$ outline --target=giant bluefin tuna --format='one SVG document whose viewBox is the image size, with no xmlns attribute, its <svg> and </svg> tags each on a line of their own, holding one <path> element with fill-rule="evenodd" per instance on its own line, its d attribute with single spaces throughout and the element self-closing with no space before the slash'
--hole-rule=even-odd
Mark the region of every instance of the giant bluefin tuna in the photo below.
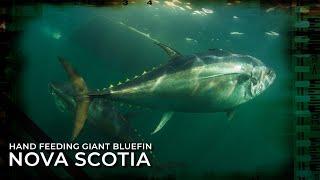
<svg viewBox="0 0 320 180">
<path fill-rule="evenodd" d="M 240 105 L 253 99 L 267 89 L 273 82 L 276 76 L 274 71 L 256 58 L 248 55 L 235 54 L 221 49 L 209 49 L 207 52 L 188 55 L 183 55 L 172 48 L 159 42 L 154 42 L 160 47 L 169 55 L 170 59 L 167 63 L 156 68 L 150 71 L 145 71 L 140 75 L 127 80 L 114 86 L 112 85 L 100 91 L 89 91 L 83 78 L 75 72 L 69 63 L 61 57 L 59 59 L 71 80 L 75 92 L 76 102 L 76 110 L 75 125 L 72 138 L 76 138 L 82 128 L 87 117 L 90 103 L 93 99 L 98 98 L 151 108 L 162 110 L 166 112 L 161 121 L 153 133 L 159 131 L 171 117 L 173 112 L 226 112 L 230 119 L 233 115 L 234 109 Z"/>
</svg>

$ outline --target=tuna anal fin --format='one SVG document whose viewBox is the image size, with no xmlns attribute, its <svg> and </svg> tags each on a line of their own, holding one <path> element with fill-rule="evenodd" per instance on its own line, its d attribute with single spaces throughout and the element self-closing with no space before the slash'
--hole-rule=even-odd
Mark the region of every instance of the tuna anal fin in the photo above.
<svg viewBox="0 0 320 180">
<path fill-rule="evenodd" d="M 59 60 L 67 74 L 70 80 L 75 91 L 76 103 L 76 108 L 74 126 L 72 136 L 72 140 L 73 140 L 78 136 L 84 125 L 86 121 L 90 102 L 90 98 L 88 95 L 88 90 L 86 84 L 84 80 L 74 69 L 67 61 L 62 58 L 59 57 Z"/>
<path fill-rule="evenodd" d="M 233 119 L 235 114 L 235 110 L 233 109 L 226 112 L 227 113 L 227 117 L 229 122 Z"/>
<path fill-rule="evenodd" d="M 155 134 L 156 133 L 164 127 L 166 123 L 170 120 L 173 114 L 173 112 L 167 112 L 164 114 L 163 115 L 160 122 L 156 128 L 151 134 Z"/>
<path fill-rule="evenodd" d="M 155 44 L 162 48 L 169 56 L 171 59 L 174 59 L 182 55 L 179 53 L 179 52 L 168 46 L 159 42 L 155 42 Z"/>
</svg>

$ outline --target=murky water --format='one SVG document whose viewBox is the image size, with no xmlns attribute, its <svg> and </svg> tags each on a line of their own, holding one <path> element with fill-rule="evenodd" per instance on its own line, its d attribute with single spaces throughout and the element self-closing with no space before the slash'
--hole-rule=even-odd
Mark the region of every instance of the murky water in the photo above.
<svg viewBox="0 0 320 180">
<path fill-rule="evenodd" d="M 129 119 L 133 125 L 145 138 L 147 142 L 153 142 L 154 152 L 161 163 L 179 163 L 184 165 L 185 171 L 194 172 L 243 173 L 254 173 L 258 171 L 277 172 L 287 167 L 291 159 L 291 114 L 290 65 L 287 51 L 289 39 L 288 34 L 290 18 L 289 14 L 279 9 L 271 11 L 260 8 L 259 4 L 244 4 L 232 5 L 216 3 L 191 4 L 181 3 L 164 3 L 160 2 L 149 6 L 145 4 L 131 4 L 125 7 L 54 6 L 42 5 L 42 14 L 26 23 L 25 30 L 20 42 L 20 48 L 24 56 L 24 70 L 22 74 L 21 91 L 23 99 L 22 107 L 29 117 L 45 131 L 49 136 L 58 141 L 65 141 L 69 139 L 72 127 L 72 115 L 60 112 L 57 108 L 52 97 L 48 92 L 48 82 L 53 81 L 67 82 L 67 78 L 57 59 L 58 55 L 68 59 L 83 76 L 91 89 L 102 88 L 134 76 L 161 64 L 166 63 L 169 59 L 165 53 L 149 39 L 120 25 L 119 21 L 125 23 L 176 49 L 183 54 L 189 54 L 205 51 L 211 48 L 221 48 L 235 53 L 251 55 L 260 59 L 277 72 L 277 78 L 272 86 L 260 96 L 238 108 L 232 121 L 228 122 L 225 113 L 176 113 L 163 129 L 155 135 L 150 135 L 160 120 L 163 112 L 155 110 L 142 110 Z M 79 137 L 79 141 L 96 141 L 101 134 L 96 132 L 94 128 L 86 127 L 84 133 Z M 107 170 L 100 168 L 93 171 L 96 175 Z"/>
</svg>

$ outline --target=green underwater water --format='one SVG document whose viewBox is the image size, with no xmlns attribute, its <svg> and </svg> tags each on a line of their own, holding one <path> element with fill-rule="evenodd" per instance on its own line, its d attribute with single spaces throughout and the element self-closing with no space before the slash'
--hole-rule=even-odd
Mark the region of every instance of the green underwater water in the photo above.
<svg viewBox="0 0 320 180">
<path fill-rule="evenodd" d="M 102 88 L 134 76 L 168 61 L 168 56 L 150 40 L 121 26 L 117 22 L 123 22 L 145 33 L 165 44 L 169 45 L 183 54 L 189 54 L 206 51 L 211 48 L 221 48 L 235 53 L 246 54 L 256 57 L 275 70 L 277 77 L 273 85 L 262 94 L 253 100 L 240 106 L 237 110 L 233 120 L 228 122 L 225 113 L 175 113 L 173 117 L 161 131 L 154 135 L 149 135 L 160 120 L 163 112 L 156 110 L 150 110 L 142 111 L 130 119 L 133 125 L 145 138 L 147 142 L 152 142 L 157 159 L 162 163 L 182 164 L 187 172 L 247 173 L 264 172 L 276 173 L 289 167 L 292 159 L 292 148 L 291 87 L 290 60 L 288 54 L 290 17 L 288 13 L 277 9 L 268 13 L 256 3 L 232 5 L 213 3 L 191 4 L 192 10 L 185 8 L 186 3 L 181 5 L 184 9 L 170 7 L 155 3 L 151 6 L 144 4 L 131 4 L 125 7 L 97 7 L 81 5 L 66 5 L 62 6 L 40 5 L 42 11 L 41 15 L 25 23 L 24 32 L 20 39 L 19 48 L 22 52 L 24 57 L 24 65 L 21 80 L 22 109 L 37 125 L 56 141 L 67 141 L 70 137 L 72 126 L 72 116 L 61 112 L 57 108 L 52 97 L 48 92 L 48 83 L 52 81 L 66 82 L 67 78 L 56 57 L 61 56 L 70 61 L 86 80 L 88 87 L 93 89 Z M 84 133 L 79 138 L 80 142 L 94 142 L 101 139 L 95 129 L 86 127 Z M 213 13 L 205 15 L 191 13 L 200 8 L 212 9 Z M 96 175 L 107 171 L 104 167 L 90 171 Z M 279 33 L 278 35 L 267 35 L 271 31 Z M 239 32 L 234 35 L 230 32 Z"/>
</svg>

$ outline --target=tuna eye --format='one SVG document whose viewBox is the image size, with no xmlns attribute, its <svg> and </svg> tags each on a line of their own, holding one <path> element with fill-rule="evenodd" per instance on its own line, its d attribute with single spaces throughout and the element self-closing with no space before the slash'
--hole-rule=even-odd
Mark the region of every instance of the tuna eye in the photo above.
<svg viewBox="0 0 320 180">
<path fill-rule="evenodd" d="M 251 74 L 251 75 L 250 79 L 252 84 L 255 85 L 259 82 L 258 81 L 254 76 L 252 71 Z"/>
<path fill-rule="evenodd" d="M 258 82 L 256 78 L 251 78 L 251 81 L 253 85 L 256 85 Z"/>
<path fill-rule="evenodd" d="M 241 83 L 245 82 L 250 79 L 250 76 L 246 75 L 242 74 L 244 75 L 240 75 L 238 78 L 238 82 Z"/>
</svg>

